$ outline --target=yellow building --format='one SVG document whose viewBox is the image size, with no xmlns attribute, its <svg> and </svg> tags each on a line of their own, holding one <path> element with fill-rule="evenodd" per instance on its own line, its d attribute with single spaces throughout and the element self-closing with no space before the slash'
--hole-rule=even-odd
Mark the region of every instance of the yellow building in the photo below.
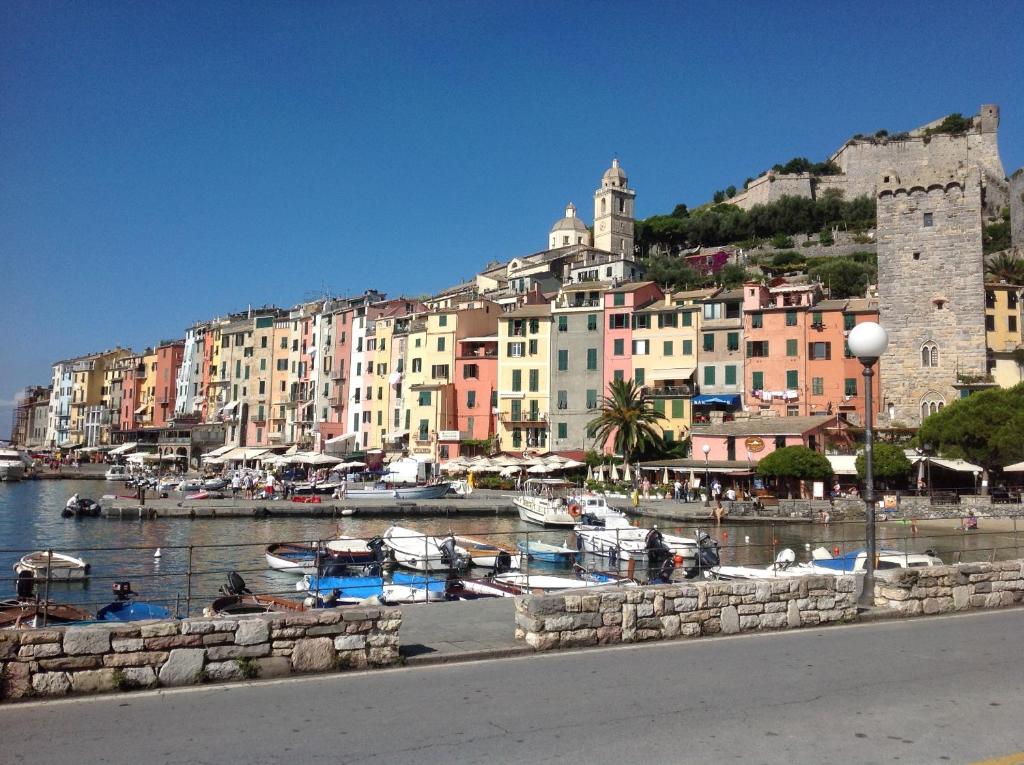
<svg viewBox="0 0 1024 765">
<path fill-rule="evenodd" d="M 272 351 L 271 360 L 273 377 L 269 393 L 269 407 L 268 440 L 271 445 L 281 445 L 286 442 L 286 428 L 289 393 L 292 376 L 289 360 L 291 340 L 291 320 L 286 316 L 275 318 L 271 340 Z"/>
<path fill-rule="evenodd" d="M 653 400 L 654 409 L 667 417 L 660 424 L 665 442 L 681 441 L 689 436 L 692 420 L 693 375 L 697 366 L 698 306 L 675 301 L 671 294 L 633 313 L 632 356 L 634 381 L 645 387 L 647 393 Z"/>
<path fill-rule="evenodd" d="M 1024 298 L 1024 287 L 1002 283 L 986 283 L 986 344 L 988 351 L 988 370 L 999 387 L 1011 387 L 1024 381 L 1024 336 L 1022 336 L 1022 298 Z"/>
<path fill-rule="evenodd" d="M 155 349 L 147 349 L 142 358 L 145 375 L 141 390 L 139 406 L 138 426 L 143 427 L 152 426 L 157 383 L 158 354 Z"/>
<path fill-rule="evenodd" d="M 500 316 L 498 323 L 498 429 L 499 449 L 508 451 L 533 450 L 539 452 L 548 452 L 548 430 L 551 409 L 550 398 L 552 313 L 550 305 L 546 303 L 526 305 Z"/>
<path fill-rule="evenodd" d="M 71 387 L 69 438 L 73 442 L 95 446 L 109 442 L 110 418 L 104 398 L 107 393 L 108 372 L 118 359 L 131 355 L 131 351 L 117 348 L 112 350 L 81 357 L 70 361 Z"/>
</svg>

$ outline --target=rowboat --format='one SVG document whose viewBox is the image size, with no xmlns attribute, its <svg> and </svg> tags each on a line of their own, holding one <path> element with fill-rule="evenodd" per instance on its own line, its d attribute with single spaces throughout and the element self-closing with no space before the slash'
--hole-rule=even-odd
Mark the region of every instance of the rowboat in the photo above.
<svg viewBox="0 0 1024 765">
<path fill-rule="evenodd" d="M 253 594 L 246 586 L 245 582 L 237 572 L 232 571 L 228 575 L 226 584 L 221 587 L 222 596 L 214 600 L 210 607 L 204 610 L 205 615 L 237 615 L 261 613 L 280 613 L 301 612 L 307 610 L 306 603 L 270 595 Z"/>
<path fill-rule="evenodd" d="M 522 554 L 505 547 L 462 536 L 454 536 L 456 544 L 468 554 L 472 565 L 501 570 L 517 569 L 521 567 Z"/>
<path fill-rule="evenodd" d="M 492 579 L 495 583 L 509 585 L 519 588 L 521 592 L 533 594 L 585 588 L 599 586 L 604 586 L 604 582 L 587 581 L 578 578 L 543 575 L 515 573 L 496 574 Z"/>
<path fill-rule="evenodd" d="M 15 573 L 29 572 L 37 579 L 46 579 L 49 569 L 49 580 L 54 581 L 81 580 L 87 577 L 91 566 L 83 560 L 69 555 L 57 552 L 37 551 L 23 556 L 14 566 Z"/>
<path fill-rule="evenodd" d="M 359 489 L 347 488 L 345 497 L 351 499 L 435 499 L 444 497 L 451 487 L 448 482 L 422 486 L 402 487 L 398 486 L 390 487 L 380 485 Z"/>
<path fill-rule="evenodd" d="M 535 561 L 567 565 L 573 561 L 578 551 L 564 545 L 558 546 L 534 540 L 516 542 L 519 552 L 527 554 L 529 561 Z"/>
<path fill-rule="evenodd" d="M 345 575 L 305 576 L 295 585 L 298 591 L 308 593 L 318 600 L 320 605 L 329 606 L 361 603 L 372 596 L 378 598 L 385 603 L 411 603 L 431 601 L 442 601 L 446 599 L 445 579 L 394 571 L 388 578 L 377 575 L 349 576 Z"/>
<path fill-rule="evenodd" d="M 264 553 L 269 568 L 298 575 L 315 574 L 318 561 L 322 565 L 326 563 L 339 563 L 347 565 L 364 565 L 373 562 L 379 558 L 380 540 L 366 540 L 344 536 L 330 540 L 320 549 L 315 544 L 301 543 L 277 543 L 269 545 Z"/>
<path fill-rule="evenodd" d="M 469 558 L 465 551 L 457 546 L 453 537 L 441 539 L 423 534 L 410 529 L 392 525 L 382 535 L 384 544 L 391 552 L 396 562 L 400 565 L 421 571 L 464 569 L 469 564 Z"/>
<path fill-rule="evenodd" d="M 47 601 L 37 603 L 34 601 L 8 600 L 0 602 L 0 629 L 29 629 L 52 625 L 91 620 L 93 616 L 86 610 L 77 606 Z"/>
</svg>

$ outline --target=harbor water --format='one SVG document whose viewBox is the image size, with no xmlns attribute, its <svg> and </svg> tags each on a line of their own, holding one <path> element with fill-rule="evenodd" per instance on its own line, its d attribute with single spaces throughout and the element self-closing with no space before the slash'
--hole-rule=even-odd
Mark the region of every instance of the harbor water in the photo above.
<svg viewBox="0 0 1024 765">
<path fill-rule="evenodd" d="M 474 517 L 360 518 L 358 514 L 338 519 L 290 518 L 248 518 L 116 520 L 103 518 L 65 519 L 60 513 L 71 493 L 98 499 L 121 485 L 101 481 L 39 480 L 0 484 L 0 599 L 14 597 L 14 564 L 27 552 L 47 549 L 81 557 L 92 566 L 85 582 L 50 584 L 50 599 L 96 608 L 110 602 L 111 584 L 126 580 L 146 601 L 163 603 L 180 613 L 199 614 L 216 596 L 229 571 L 238 571 L 253 592 L 298 597 L 296 576 L 268 569 L 264 556 L 265 546 L 273 542 L 326 540 L 340 534 L 363 538 L 378 536 L 392 523 L 431 534 L 459 533 L 510 547 L 525 539 L 575 546 L 569 530 L 546 530 L 510 515 Z M 863 546 L 863 523 L 758 523 L 700 527 L 720 542 L 723 564 L 761 564 L 770 562 L 779 549 L 793 548 L 799 561 L 809 559 L 811 549 L 820 545 L 843 553 Z M 923 525 L 915 534 L 907 523 L 879 523 L 879 546 L 910 552 L 936 551 L 946 562 L 1014 557 L 1017 541 L 1012 529 L 1004 529 L 998 534 L 964 534 L 949 526 Z M 699 529 L 653 518 L 639 518 L 635 525 L 657 525 L 667 533 L 693 537 Z M 581 560 L 587 568 L 608 570 L 607 558 Z M 539 563 L 536 570 L 554 574 L 554 568 Z"/>
</svg>

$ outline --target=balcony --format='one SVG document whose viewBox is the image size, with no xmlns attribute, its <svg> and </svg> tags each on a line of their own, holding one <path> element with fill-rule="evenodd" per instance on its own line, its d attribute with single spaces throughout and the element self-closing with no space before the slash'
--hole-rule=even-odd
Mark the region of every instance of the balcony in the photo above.
<svg viewBox="0 0 1024 765">
<path fill-rule="evenodd" d="M 694 394 L 694 389 L 692 385 L 677 385 L 673 386 L 645 387 L 644 390 L 647 395 L 653 398 L 669 398 L 692 397 Z"/>
<path fill-rule="evenodd" d="M 331 371 L 330 376 L 331 379 L 337 381 L 344 381 L 346 378 L 344 369 L 335 369 Z"/>
<path fill-rule="evenodd" d="M 284 436 L 283 432 L 277 431 L 268 434 L 268 440 L 274 443 L 279 443 L 283 442 Z"/>
<path fill-rule="evenodd" d="M 340 407 L 344 405 L 345 397 L 342 395 L 333 395 L 328 398 L 328 405 L 333 408 Z"/>
<path fill-rule="evenodd" d="M 525 412 L 504 412 L 499 414 L 500 421 L 507 424 L 522 425 L 543 425 L 547 423 L 548 419 L 548 414 L 534 411 L 527 411 Z"/>
</svg>

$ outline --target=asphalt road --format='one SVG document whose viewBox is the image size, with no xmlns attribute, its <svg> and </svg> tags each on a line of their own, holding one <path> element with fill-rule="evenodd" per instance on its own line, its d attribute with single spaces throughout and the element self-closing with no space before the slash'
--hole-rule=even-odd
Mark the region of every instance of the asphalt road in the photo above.
<svg viewBox="0 0 1024 765">
<path fill-rule="evenodd" d="M 0 761 L 7 763 L 275 763 L 541 763 L 821 763 L 970 763 L 1024 751 L 1024 669 L 1021 662 L 1024 608 L 990 613 L 552 654 L 464 664 L 424 666 L 377 672 L 18 705 L 0 708 Z"/>
</svg>

